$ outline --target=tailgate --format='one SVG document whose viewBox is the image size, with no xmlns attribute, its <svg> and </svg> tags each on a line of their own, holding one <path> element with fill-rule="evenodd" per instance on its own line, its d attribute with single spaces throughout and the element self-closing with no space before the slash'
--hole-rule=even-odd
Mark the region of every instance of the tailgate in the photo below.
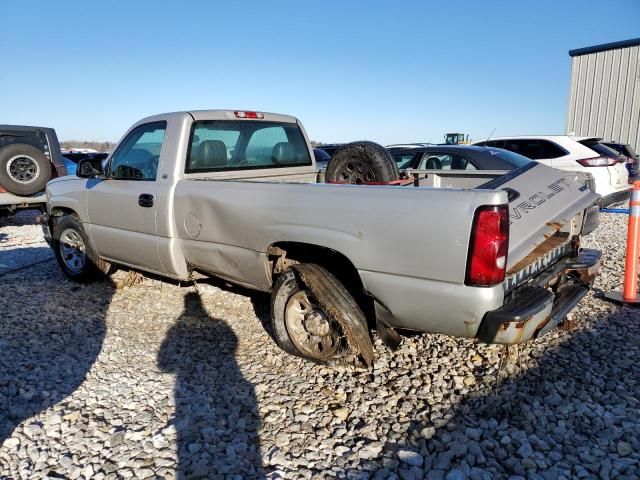
<svg viewBox="0 0 640 480">
<path fill-rule="evenodd" d="M 539 163 L 532 162 L 526 166 L 485 184 L 478 188 L 501 189 L 506 190 L 509 195 L 509 208 L 510 230 L 507 270 L 510 270 L 542 244 L 561 231 L 569 234 L 563 236 L 568 242 L 571 235 L 580 233 L 584 209 L 592 205 L 600 197 L 588 188 L 583 174 L 558 170 Z"/>
</svg>

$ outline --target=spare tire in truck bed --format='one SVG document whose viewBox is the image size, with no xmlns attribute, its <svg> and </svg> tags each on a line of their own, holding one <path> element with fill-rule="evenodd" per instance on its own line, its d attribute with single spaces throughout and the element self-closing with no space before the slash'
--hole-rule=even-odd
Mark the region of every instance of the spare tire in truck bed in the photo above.
<svg viewBox="0 0 640 480">
<path fill-rule="evenodd" d="M 365 141 L 358 141 L 346 145 L 336 152 L 327 165 L 325 176 L 327 182 L 336 183 L 364 184 L 371 183 L 386 183 L 400 179 L 397 165 L 388 151 L 382 146 L 373 142 Z"/>
<path fill-rule="evenodd" d="M 16 195 L 31 195 L 44 190 L 46 184 L 51 177 L 52 171 L 51 162 L 42 151 L 33 146 L 25 144 L 15 143 L 0 148 L 0 183 L 7 191 Z"/>
</svg>

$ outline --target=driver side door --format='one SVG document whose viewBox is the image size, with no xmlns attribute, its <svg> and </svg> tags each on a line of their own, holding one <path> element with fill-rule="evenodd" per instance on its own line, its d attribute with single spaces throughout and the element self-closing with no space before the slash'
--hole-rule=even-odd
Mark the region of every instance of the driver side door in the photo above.
<svg viewBox="0 0 640 480">
<path fill-rule="evenodd" d="M 94 246 L 99 256 L 111 261 L 156 272 L 164 273 L 159 257 L 157 245 L 156 214 L 156 199 L 158 184 L 156 177 L 160 158 L 162 153 L 167 123 L 162 121 L 138 126 L 131 131 L 119 145 L 106 166 L 104 178 L 89 180 L 87 186 L 87 206 L 89 221 L 89 232 Z"/>
</svg>

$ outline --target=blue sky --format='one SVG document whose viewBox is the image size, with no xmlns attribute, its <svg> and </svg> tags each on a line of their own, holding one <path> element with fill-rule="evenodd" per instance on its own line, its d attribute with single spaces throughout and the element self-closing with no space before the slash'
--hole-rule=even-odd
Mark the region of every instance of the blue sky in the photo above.
<svg viewBox="0 0 640 480">
<path fill-rule="evenodd" d="M 55 127 L 62 140 L 117 140 L 131 124 L 144 116 L 170 111 L 215 108 L 242 108 L 293 114 L 301 119 L 312 139 L 328 142 L 367 139 L 385 143 L 415 141 L 440 141 L 446 131 L 465 131 L 475 139 L 487 136 L 495 127 L 495 134 L 563 133 L 565 128 L 570 68 L 569 49 L 640 37 L 640 0 L 432 1 L 244 1 L 240 2 L 192 1 L 32 1 L 3 3 L 0 13 L 0 123 L 32 124 Z"/>
</svg>

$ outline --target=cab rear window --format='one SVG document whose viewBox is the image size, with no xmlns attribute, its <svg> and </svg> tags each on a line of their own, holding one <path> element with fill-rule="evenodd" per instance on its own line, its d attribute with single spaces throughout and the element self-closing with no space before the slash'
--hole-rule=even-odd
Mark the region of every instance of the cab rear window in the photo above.
<svg viewBox="0 0 640 480">
<path fill-rule="evenodd" d="M 262 121 L 198 121 L 193 124 L 186 166 L 186 173 L 255 169 L 307 166 L 312 164 L 307 144 L 298 124 Z"/>
</svg>

